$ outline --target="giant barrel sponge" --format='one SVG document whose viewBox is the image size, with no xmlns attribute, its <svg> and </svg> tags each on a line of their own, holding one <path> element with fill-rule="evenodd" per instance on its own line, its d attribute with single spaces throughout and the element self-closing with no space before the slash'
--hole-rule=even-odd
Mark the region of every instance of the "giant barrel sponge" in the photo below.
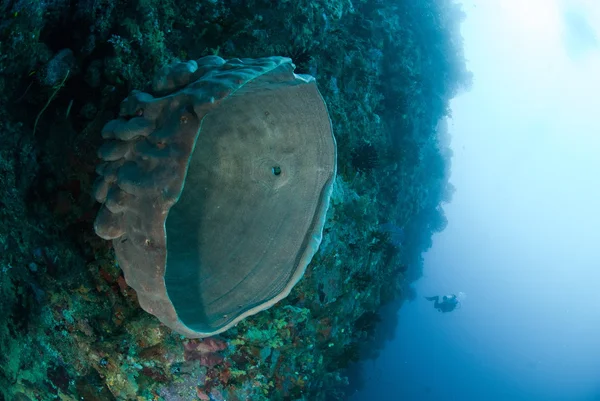
<svg viewBox="0 0 600 401">
<path fill-rule="evenodd" d="M 155 79 L 150 93 L 135 91 L 122 103 L 119 118 L 106 124 L 102 132 L 106 142 L 99 150 L 98 178 L 94 188 L 95 197 L 102 205 L 95 222 L 95 231 L 102 238 L 112 240 L 117 260 L 128 284 L 136 290 L 141 307 L 178 333 L 191 338 L 204 337 L 223 332 L 244 318 L 267 308 L 286 297 L 301 277 L 319 246 L 336 170 L 336 146 L 326 106 L 311 76 L 293 74 L 294 66 L 289 58 L 235 59 L 226 60 L 213 56 L 165 67 Z"/>
</svg>

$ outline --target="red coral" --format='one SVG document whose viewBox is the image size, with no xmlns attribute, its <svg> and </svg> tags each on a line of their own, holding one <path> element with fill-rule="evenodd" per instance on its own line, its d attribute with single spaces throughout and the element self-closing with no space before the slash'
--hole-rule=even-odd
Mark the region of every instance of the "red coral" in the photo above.
<svg viewBox="0 0 600 401">
<path fill-rule="evenodd" d="M 209 401 L 210 399 L 210 398 L 203 389 L 202 389 L 198 387 L 196 388 L 197 394 L 199 399 L 205 401 Z"/>
<path fill-rule="evenodd" d="M 220 354 L 211 353 L 207 354 L 201 355 L 196 359 L 199 360 L 201 365 L 204 366 L 208 367 L 212 367 L 219 364 L 223 362 L 224 359 Z"/>
<path fill-rule="evenodd" d="M 231 372 L 229 368 L 224 368 L 219 374 L 219 380 L 223 385 L 227 385 L 231 377 Z"/>
<path fill-rule="evenodd" d="M 184 357 L 186 361 L 191 361 L 198 360 L 202 366 L 212 367 L 223 362 L 224 357 L 216 352 L 224 350 L 227 346 L 225 342 L 214 338 L 207 338 L 203 340 L 191 340 L 183 343 L 184 347 Z"/>
<path fill-rule="evenodd" d="M 196 349 L 201 351 L 204 352 L 216 352 L 224 350 L 227 346 L 225 342 L 222 341 L 215 338 L 209 337 L 211 338 L 207 338 L 200 342 Z"/>
<path fill-rule="evenodd" d="M 116 280 L 117 283 L 120 289 L 122 294 L 126 296 L 127 295 L 128 295 L 129 286 L 127 284 L 124 277 L 123 276 L 119 276 Z"/>
<path fill-rule="evenodd" d="M 143 375 L 153 379 L 156 382 L 161 382 L 165 383 L 169 381 L 168 377 L 158 368 L 152 367 L 143 367 L 141 371 Z"/>
</svg>

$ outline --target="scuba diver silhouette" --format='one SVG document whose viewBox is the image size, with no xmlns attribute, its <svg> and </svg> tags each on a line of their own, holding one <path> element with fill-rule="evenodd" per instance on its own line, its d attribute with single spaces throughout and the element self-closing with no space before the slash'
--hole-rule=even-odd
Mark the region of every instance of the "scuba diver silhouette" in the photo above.
<svg viewBox="0 0 600 401">
<path fill-rule="evenodd" d="M 443 296 L 441 303 L 439 300 L 440 296 L 424 297 L 429 301 L 434 301 L 434 308 L 443 313 L 450 312 L 456 309 L 460 304 L 458 297 L 454 294 Z"/>
</svg>

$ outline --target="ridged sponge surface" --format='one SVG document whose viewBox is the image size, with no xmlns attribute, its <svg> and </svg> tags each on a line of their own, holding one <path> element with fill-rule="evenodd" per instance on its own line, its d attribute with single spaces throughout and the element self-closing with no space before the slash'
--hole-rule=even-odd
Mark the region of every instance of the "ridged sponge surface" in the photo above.
<svg viewBox="0 0 600 401">
<path fill-rule="evenodd" d="M 95 222 L 95 231 L 103 238 L 112 240 L 117 258 L 128 284 L 137 291 L 141 306 L 174 330 L 188 337 L 205 337 L 224 331 L 242 319 L 269 307 L 285 297 L 302 276 L 319 245 L 336 171 L 336 147 L 326 106 L 312 77 L 294 74 L 291 59 L 279 57 L 226 60 L 213 56 L 166 67 L 155 79 L 151 93 L 133 92 L 122 104 L 120 118 L 107 123 L 102 133 L 106 141 L 98 153 L 103 162 L 97 169 L 100 176 L 95 185 L 95 198 L 103 204 Z"/>
</svg>

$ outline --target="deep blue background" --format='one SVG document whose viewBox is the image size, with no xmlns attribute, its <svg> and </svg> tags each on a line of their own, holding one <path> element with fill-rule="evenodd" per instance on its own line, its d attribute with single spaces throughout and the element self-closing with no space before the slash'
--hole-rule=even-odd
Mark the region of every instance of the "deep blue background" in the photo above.
<svg viewBox="0 0 600 401">
<path fill-rule="evenodd" d="M 454 99 L 449 124 L 454 154 L 451 181 L 457 190 L 451 203 L 444 206 L 449 223 L 445 231 L 434 237 L 432 249 L 424 257 L 424 276 L 415 284 L 418 299 L 401 307 L 395 340 L 389 343 L 376 361 L 368 361 L 362 366 L 368 379 L 365 388 L 351 400 L 407 401 L 581 401 L 600 400 L 600 301 L 597 290 L 600 279 L 600 186 L 600 125 L 597 117 L 600 110 L 600 2 L 588 0 L 465 0 L 462 7 L 468 16 L 462 27 L 468 69 L 474 73 L 473 90 Z M 422 296 L 466 292 L 467 296 L 461 309 L 447 314 L 438 313 Z"/>
</svg>

